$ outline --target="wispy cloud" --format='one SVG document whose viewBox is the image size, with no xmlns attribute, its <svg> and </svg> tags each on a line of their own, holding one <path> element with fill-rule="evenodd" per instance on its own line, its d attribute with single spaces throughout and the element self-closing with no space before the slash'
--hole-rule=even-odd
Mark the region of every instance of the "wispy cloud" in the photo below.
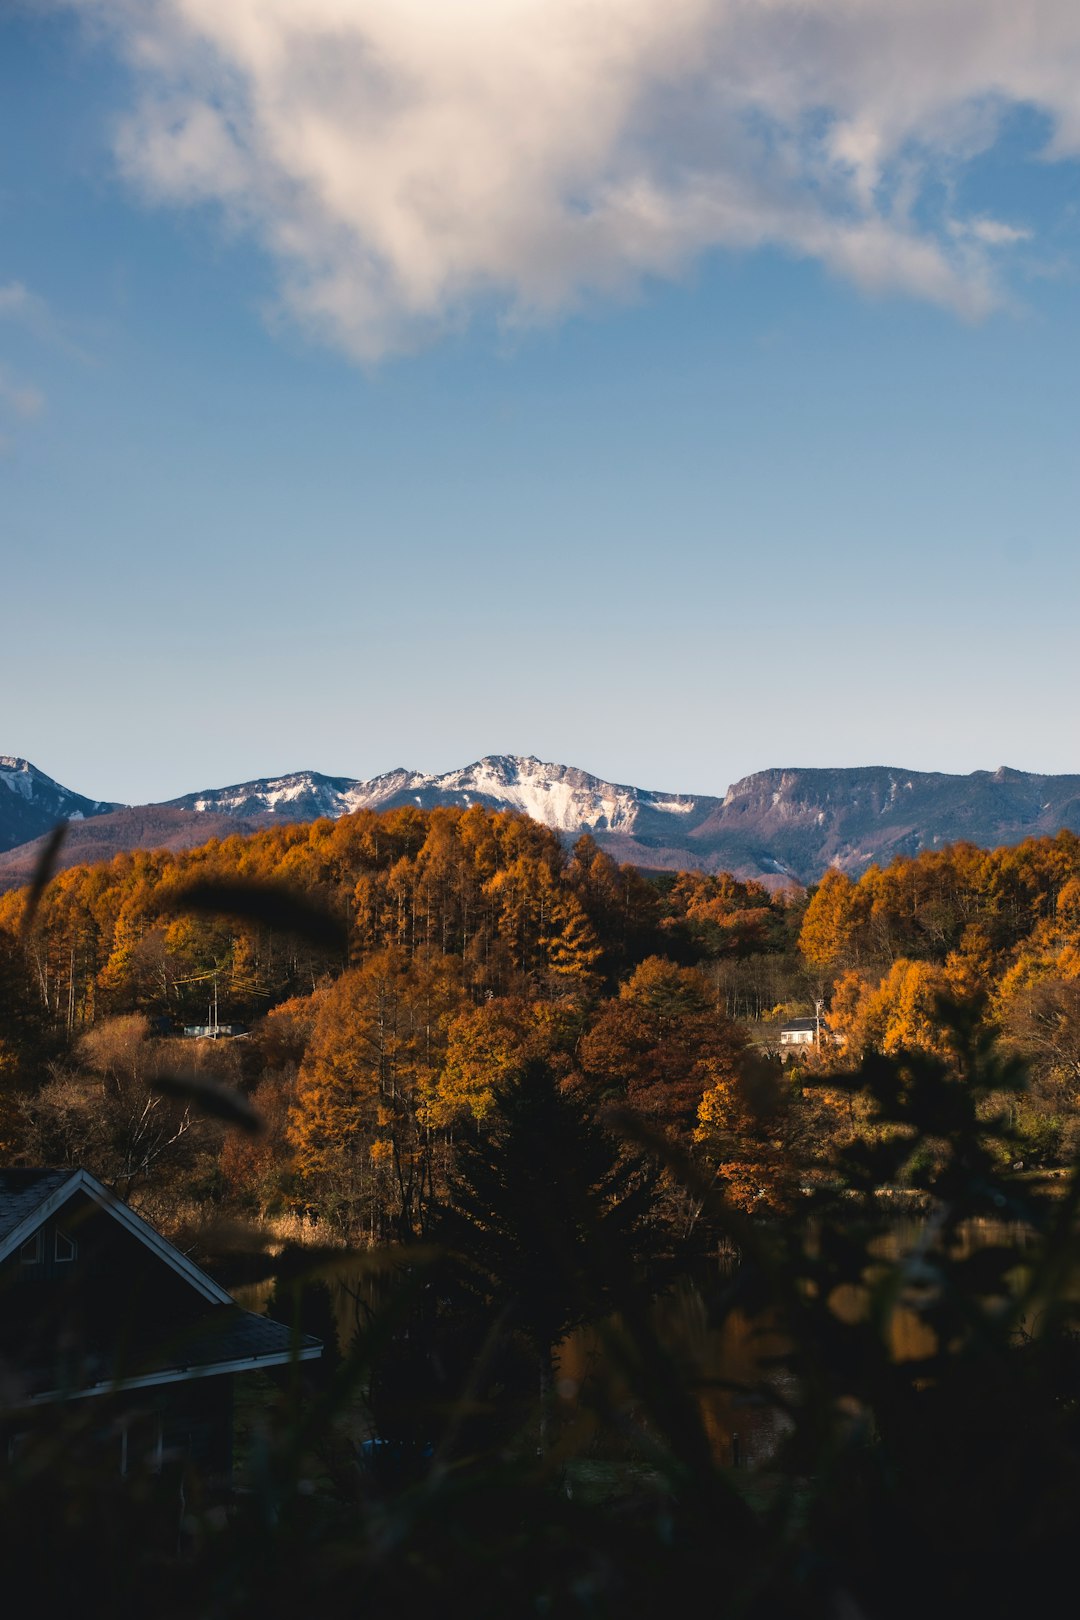
<svg viewBox="0 0 1080 1620">
<path fill-rule="evenodd" d="M 22 420 L 29 420 L 39 415 L 44 408 L 45 398 L 42 392 L 34 386 L 19 383 L 10 377 L 4 368 L 0 367 L 0 406 L 6 407 Z"/>
<path fill-rule="evenodd" d="M 0 320 L 10 320 L 29 330 L 34 336 L 50 341 L 57 340 L 56 324 L 46 301 L 20 281 L 13 280 L 5 283 L 0 283 Z"/>
<path fill-rule="evenodd" d="M 30 296 L 22 283 L 12 281 L 6 284 L 0 284 L 0 317 L 9 315 L 22 313 L 26 307 Z"/>
<path fill-rule="evenodd" d="M 705 250 L 774 244 L 817 259 L 868 292 L 903 291 L 977 318 L 1001 301 L 999 256 L 1027 236 L 1022 227 L 982 218 L 963 223 L 930 213 L 935 186 L 995 142 L 1004 112 L 1014 103 L 1039 107 L 1052 127 L 1049 156 L 1080 154 L 1080 6 L 1066 0 L 664 0 L 214 0 L 54 0 L 112 28 L 136 74 L 137 102 L 122 123 L 117 149 L 124 171 L 156 202 L 221 205 L 235 225 L 254 232 L 279 263 L 283 306 L 322 337 L 364 360 L 412 345 L 492 300 L 513 321 L 552 318 L 593 294 L 620 294 L 645 275 L 674 275 Z"/>
<path fill-rule="evenodd" d="M 1030 240 L 1032 236 L 1031 230 L 1010 225 L 1004 222 L 987 218 L 976 218 L 967 222 L 967 228 L 971 235 L 981 242 L 992 245 L 1010 245 Z"/>
</svg>

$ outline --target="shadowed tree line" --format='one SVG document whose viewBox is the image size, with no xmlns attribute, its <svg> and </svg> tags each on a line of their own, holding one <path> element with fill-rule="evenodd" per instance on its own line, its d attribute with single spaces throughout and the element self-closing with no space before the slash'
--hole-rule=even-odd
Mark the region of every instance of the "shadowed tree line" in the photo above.
<svg viewBox="0 0 1080 1620">
<path fill-rule="evenodd" d="M 1024 1073 L 963 1010 L 940 1008 L 951 1057 L 919 1050 L 872 1055 L 833 1085 L 861 1096 L 874 1131 L 842 1151 L 840 1181 L 822 1182 L 783 1219 L 748 1220 L 669 1138 L 624 1108 L 597 1121 L 545 1062 L 532 1061 L 492 1092 L 484 1132 L 463 1137 L 426 1239 L 355 1257 L 374 1282 L 352 1336 L 316 1381 L 288 1371 L 266 1400 L 242 1463 L 242 1494 L 225 1499 L 181 1461 L 117 1482 L 99 1459 L 108 1410 L 39 1413 L 0 1479 L 0 1533 L 10 1579 L 24 1569 L 44 1607 L 73 1603 L 89 1614 L 152 1604 L 157 1614 L 417 1614 L 457 1593 L 477 1615 L 652 1616 L 671 1605 L 735 1616 L 907 1616 L 1042 1612 L 1072 1575 L 1072 1528 L 1080 1503 L 1080 1367 L 1077 1332 L 1077 1172 L 1051 1197 L 1006 1167 L 1015 1146 L 1007 1112 L 988 1105 L 1023 1092 Z M 782 1439 L 764 1469 L 734 1469 L 704 1422 L 709 1390 L 732 1375 L 667 1342 L 661 1310 L 673 1273 L 654 1251 L 650 1211 L 664 1173 L 705 1206 L 736 1260 L 701 1277 L 702 1306 L 714 1328 L 737 1316 L 762 1340 L 755 1370 L 735 1393 L 782 1416 Z M 291 1256 L 277 1302 L 328 1334 L 325 1285 L 345 1256 Z M 581 1382 L 560 1379 L 558 1345 L 568 1330 L 589 1324 L 599 1350 Z M 920 1190 L 925 1214 L 916 1227 L 900 1226 L 879 1189 L 904 1182 Z"/>
<path fill-rule="evenodd" d="M 677 1031 L 705 1066 L 729 1062 L 730 1049 L 709 1050 L 708 998 L 694 970 L 647 958 L 588 1032 L 591 1085 L 534 1051 L 489 1072 L 466 1039 L 446 1072 L 465 1097 L 422 1233 L 404 1220 L 394 1249 L 281 1257 L 277 1303 L 330 1331 L 323 1281 L 349 1263 L 376 1280 L 349 1339 L 313 1381 L 293 1369 L 267 1394 L 242 1460 L 242 1493 L 224 1499 L 181 1458 L 118 1482 L 102 1459 L 109 1400 L 7 1415 L 21 1433 L 0 1478 L 0 1530 L 11 1579 L 24 1570 L 46 1609 L 72 1602 L 88 1613 L 153 1604 L 158 1614 L 415 1613 L 460 1591 L 478 1615 L 651 1615 L 670 1603 L 742 1616 L 1006 1613 L 1046 1603 L 1071 1575 L 1071 1530 L 1080 1502 L 1077 1234 L 1080 1170 L 1050 1193 L 1013 1168 L 1026 1070 L 996 1039 L 978 1005 L 936 1004 L 935 1041 L 868 1051 L 856 1068 L 834 1063 L 829 1088 L 858 1106 L 863 1128 L 821 1155 L 816 1139 L 788 1142 L 785 1163 L 798 1179 L 784 1214 L 750 1219 L 715 1164 L 747 1149 L 737 1110 L 753 1114 L 763 1163 L 771 1075 L 744 1061 L 713 1085 L 713 1158 L 697 1154 L 704 1117 L 688 1108 L 674 1075 L 670 1110 L 658 1108 L 655 1045 Z M 724 1240 L 732 1263 L 701 1275 L 703 1310 L 716 1328 L 737 1316 L 762 1343 L 755 1370 L 734 1393 L 782 1416 L 780 1445 L 764 1471 L 734 1470 L 704 1421 L 708 1391 L 732 1376 L 666 1340 L 661 1305 L 683 1262 L 677 1245 L 657 1244 L 656 1207 L 676 1190 Z M 460 1015 L 435 955 L 421 955 L 420 1011 L 395 1032 L 389 1101 L 429 1056 L 426 1040 L 444 1000 L 451 1025 Z M 232 1088 L 222 1076 L 160 1070 L 145 1085 L 193 1130 L 224 1129 Z M 134 1080 L 147 1032 L 110 1026 L 86 1050 L 106 1097 Z M 600 1353 L 573 1388 L 558 1377 L 560 1341 L 588 1324 Z M 390 1024 L 382 978 L 413 971 L 391 950 L 372 953 L 378 969 L 365 1006 L 376 1028 Z M 901 1225 L 882 1190 L 905 1185 L 920 1197 L 920 1220 Z M 487 1052 L 497 1053 L 503 1021 L 519 1037 L 534 1013 L 529 1003 L 486 1028 Z M 259 1141 L 257 1121 L 236 1110 L 230 1141 Z M 279 918 L 298 933 L 319 923 L 283 906 Z M 325 994 L 349 1007 L 347 972 Z M 344 1063 L 356 1032 L 335 1030 Z M 219 905 L 246 906 L 234 888 L 220 891 Z M 274 914 L 265 890 L 250 905 Z"/>
</svg>

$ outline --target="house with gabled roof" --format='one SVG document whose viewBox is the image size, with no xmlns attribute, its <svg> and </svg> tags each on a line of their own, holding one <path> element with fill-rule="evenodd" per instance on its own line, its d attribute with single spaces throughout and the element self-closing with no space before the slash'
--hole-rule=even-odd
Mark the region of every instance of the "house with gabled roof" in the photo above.
<svg viewBox="0 0 1080 1620">
<path fill-rule="evenodd" d="M 84 1402 L 109 1396 L 117 1465 L 124 1473 L 137 1462 L 160 1466 L 165 1456 L 183 1456 L 222 1476 L 230 1470 L 234 1381 L 239 1375 L 321 1356 L 322 1344 L 307 1335 L 296 1339 L 288 1327 L 242 1309 L 218 1283 L 84 1169 L 0 1169 L 0 1424 L 11 1446 L 31 1408 L 61 1402 Z"/>
<path fill-rule="evenodd" d="M 782 1049 L 804 1045 L 818 1045 L 823 1021 L 818 1017 L 800 1017 L 787 1020 L 781 1029 L 779 1040 Z"/>
</svg>

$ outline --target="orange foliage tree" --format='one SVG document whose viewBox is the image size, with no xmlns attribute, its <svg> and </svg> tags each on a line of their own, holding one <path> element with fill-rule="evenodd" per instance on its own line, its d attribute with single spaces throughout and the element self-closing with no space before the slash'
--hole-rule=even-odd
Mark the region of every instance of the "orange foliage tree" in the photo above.
<svg viewBox="0 0 1080 1620">
<path fill-rule="evenodd" d="M 498 1094 L 510 1081 L 520 1076 L 529 1061 L 551 1056 L 557 1036 L 556 1022 L 548 1005 L 520 997 L 492 998 L 459 1014 L 449 1026 L 444 1064 L 429 1087 L 422 1113 L 425 1124 L 446 1129 L 462 1121 L 481 1126 L 490 1115 Z"/>
<path fill-rule="evenodd" d="M 656 956 L 643 961 L 622 987 L 618 998 L 604 1004 L 580 1044 L 579 1059 L 586 1081 L 599 1097 L 623 1102 L 661 1127 L 684 1137 L 692 1133 L 704 1091 L 724 1076 L 735 1076 L 746 1049 L 745 1037 L 729 1019 L 711 1004 L 707 985 L 701 974 Z"/>
<path fill-rule="evenodd" d="M 851 964 L 857 954 L 859 907 L 856 886 L 847 875 L 831 868 L 824 876 L 808 903 L 799 938 L 799 948 L 807 962 L 813 967 L 827 971 L 837 971 Z"/>
<path fill-rule="evenodd" d="M 290 1128 L 297 1172 L 319 1206 L 353 1228 L 366 1221 L 370 1229 L 385 1219 L 399 1232 L 419 1229 L 434 1191 L 436 1144 L 420 1118 L 445 1061 L 448 1031 L 465 1004 L 458 960 L 427 949 L 410 956 L 397 946 L 372 953 L 359 967 L 347 971 L 322 997 L 299 1075 Z"/>
</svg>

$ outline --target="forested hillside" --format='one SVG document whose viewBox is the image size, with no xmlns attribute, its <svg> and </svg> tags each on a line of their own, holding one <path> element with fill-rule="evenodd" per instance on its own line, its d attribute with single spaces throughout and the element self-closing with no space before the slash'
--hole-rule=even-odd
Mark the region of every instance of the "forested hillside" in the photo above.
<svg viewBox="0 0 1080 1620">
<path fill-rule="evenodd" d="M 530 1062 L 541 1059 L 592 1114 L 616 1104 L 682 1144 L 749 1209 L 781 1207 L 864 1126 L 857 1102 L 831 1084 L 831 1074 L 865 1051 L 948 1050 L 939 1001 L 951 999 L 1033 1061 L 1034 1082 L 1018 1118 L 1033 1164 L 1054 1165 L 1071 1145 L 1080 1079 L 1080 839 L 1070 832 L 987 853 L 964 844 L 871 868 L 857 881 L 833 871 L 808 896 L 694 871 L 651 878 L 613 861 L 586 835 L 568 853 L 554 832 L 524 816 L 475 807 L 369 812 L 214 841 L 189 852 L 137 852 L 62 872 L 45 890 L 29 930 L 24 930 L 25 891 L 0 898 L 0 948 L 10 1015 L 0 1036 L 5 1155 L 29 1162 L 87 1162 L 136 1199 L 200 1199 L 260 1213 L 305 1209 L 350 1235 L 422 1230 L 448 1174 L 456 1135 L 483 1133 L 494 1095 Z M 165 1083 L 180 1070 L 226 1086 L 253 1106 L 263 1129 L 240 1136 L 188 1112 Z M 782 1020 L 810 1012 L 823 1001 L 832 1037 L 784 1068 L 776 1060 Z M 249 895 L 297 897 L 328 919 L 321 944 L 291 925 L 287 911 L 248 905 Z M 192 885 L 231 885 L 238 915 L 208 914 L 192 902 Z M 244 1031 L 234 1040 L 183 1039 L 183 1027 L 219 1021 Z M 692 1216 L 672 1202 L 665 1217 L 677 1224 Z"/>
</svg>

